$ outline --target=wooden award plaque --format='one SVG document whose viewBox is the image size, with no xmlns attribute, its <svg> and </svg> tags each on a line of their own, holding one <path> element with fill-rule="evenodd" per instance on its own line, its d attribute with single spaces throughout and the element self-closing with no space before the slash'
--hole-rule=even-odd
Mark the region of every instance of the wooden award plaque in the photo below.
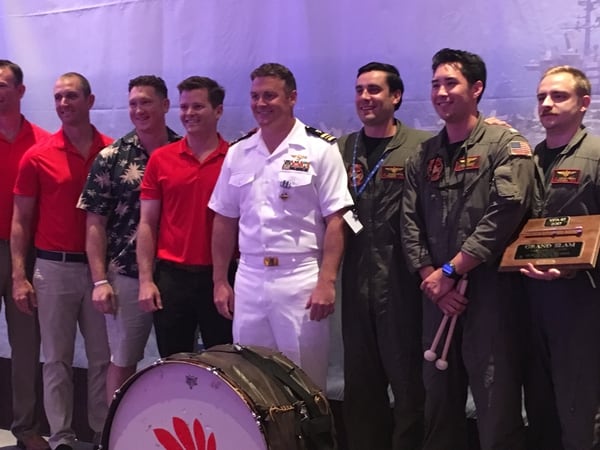
<svg viewBox="0 0 600 450">
<path fill-rule="evenodd" d="M 534 219 L 530 219 L 525 225 L 516 240 L 508 246 L 504 253 L 499 267 L 499 271 L 516 271 L 530 263 L 541 269 L 548 269 L 552 267 L 567 269 L 589 269 L 595 267 L 600 243 L 600 215 L 589 215 L 585 216 L 565 216 Z"/>
</svg>

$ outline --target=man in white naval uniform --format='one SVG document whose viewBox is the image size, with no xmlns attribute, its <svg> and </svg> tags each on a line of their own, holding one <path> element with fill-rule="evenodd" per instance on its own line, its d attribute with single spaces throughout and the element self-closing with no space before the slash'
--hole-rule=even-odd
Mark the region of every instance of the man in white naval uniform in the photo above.
<svg viewBox="0 0 600 450">
<path fill-rule="evenodd" d="M 222 315 L 233 319 L 233 339 L 243 345 L 259 345 L 279 350 L 301 367 L 319 386 L 325 389 L 328 362 L 329 332 L 328 316 L 334 311 L 335 283 L 344 247 L 344 211 L 353 204 L 347 186 L 347 176 L 334 137 L 305 125 L 294 117 L 293 109 L 297 96 L 295 79 L 290 70 L 279 64 L 267 63 L 252 71 L 251 109 L 260 128 L 232 145 L 227 155 L 209 205 L 215 212 L 212 246 L 214 270 L 214 297 L 217 308 Z M 238 242 L 241 255 L 235 282 L 235 295 L 227 279 L 227 271 Z"/>
</svg>

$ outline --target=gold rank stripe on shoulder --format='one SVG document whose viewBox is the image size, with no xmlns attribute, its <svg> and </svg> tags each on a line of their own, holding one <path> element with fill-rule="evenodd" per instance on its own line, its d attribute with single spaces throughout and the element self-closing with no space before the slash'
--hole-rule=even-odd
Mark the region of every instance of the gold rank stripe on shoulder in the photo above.
<svg viewBox="0 0 600 450">
<path fill-rule="evenodd" d="M 307 134 L 312 135 L 319 137 L 329 143 L 332 143 L 336 141 L 336 137 L 328 133 L 322 131 L 310 126 L 305 126 Z"/>
<path fill-rule="evenodd" d="M 531 148 L 527 142 L 523 141 L 511 141 L 509 144 L 509 150 L 511 155 L 520 156 L 527 156 L 532 157 L 532 152 Z"/>
<path fill-rule="evenodd" d="M 255 134 L 258 130 L 258 128 L 255 128 L 238 138 L 234 140 L 229 143 L 229 146 L 232 146 L 243 140 L 248 138 Z"/>
</svg>

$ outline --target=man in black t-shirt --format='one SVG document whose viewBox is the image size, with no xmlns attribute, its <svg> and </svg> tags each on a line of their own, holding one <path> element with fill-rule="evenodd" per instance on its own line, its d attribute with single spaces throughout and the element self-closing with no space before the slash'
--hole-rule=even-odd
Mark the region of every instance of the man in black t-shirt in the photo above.
<svg viewBox="0 0 600 450">
<path fill-rule="evenodd" d="M 405 162 L 430 135 L 425 132 L 409 128 L 393 117 L 402 102 L 404 87 L 396 66 L 373 62 L 359 68 L 355 88 L 356 113 L 364 126 L 361 130 L 342 137 L 338 142 L 348 173 L 349 185 L 355 204 L 354 217 L 365 227 L 358 233 L 350 232 L 346 248 L 342 277 L 342 325 L 344 348 L 344 409 L 349 449 L 414 450 L 420 447 L 423 431 L 423 405 L 421 331 L 421 304 L 418 278 L 407 270 L 402 252 L 400 230 L 400 210 L 404 180 Z M 394 397 L 393 411 L 388 394 L 389 385 Z"/>
<path fill-rule="evenodd" d="M 598 292 L 600 284 L 600 268 L 572 271 L 557 267 L 542 271 L 531 264 L 520 271 L 527 276 L 528 299 L 531 312 L 532 351 L 528 358 L 528 374 L 526 386 L 526 404 L 532 440 L 532 448 L 548 450 L 561 449 L 600 449 L 600 302 Z M 592 215 L 600 214 L 600 138 L 590 135 L 581 122 L 591 102 L 591 85 L 584 73 L 573 67 L 559 66 L 548 69 L 542 77 L 537 90 L 538 111 L 541 123 L 546 131 L 546 139 L 535 148 L 535 159 L 538 164 L 539 196 L 534 207 L 537 217 Z"/>
<path fill-rule="evenodd" d="M 516 132 L 505 127 L 485 123 L 477 107 L 485 89 L 487 70 L 481 56 L 463 50 L 441 49 L 432 59 L 431 100 L 435 111 L 444 122 L 444 128 L 433 138 L 423 143 L 420 150 L 407 164 L 401 216 L 402 242 L 409 268 L 421 276 L 423 297 L 423 345 L 429 349 L 443 316 L 456 317 L 454 334 L 447 356 L 447 370 L 441 371 L 428 362 L 423 368 L 426 397 L 424 450 L 464 449 L 469 447 L 465 406 L 469 385 L 477 410 L 480 449 L 525 450 L 525 432 L 521 408 L 522 398 L 521 313 L 521 277 L 514 273 L 498 273 L 498 265 L 504 249 L 529 216 L 534 185 L 534 165 L 531 150 L 526 140 Z M 468 274 L 468 285 L 463 296 L 456 288 L 457 281 Z"/>
</svg>

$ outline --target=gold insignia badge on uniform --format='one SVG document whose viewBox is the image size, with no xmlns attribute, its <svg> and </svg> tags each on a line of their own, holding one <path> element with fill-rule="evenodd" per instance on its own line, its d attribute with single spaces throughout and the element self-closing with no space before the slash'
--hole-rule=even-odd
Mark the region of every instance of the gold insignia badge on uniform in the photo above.
<svg viewBox="0 0 600 450">
<path fill-rule="evenodd" d="M 427 162 L 427 172 L 426 176 L 427 180 L 432 182 L 436 182 L 440 180 L 443 172 L 443 162 L 442 157 L 438 156 L 431 159 Z"/>
<path fill-rule="evenodd" d="M 527 142 L 521 141 L 510 141 L 509 146 L 510 154 L 517 156 L 525 156 L 532 157 L 532 152 L 531 148 Z"/>
<path fill-rule="evenodd" d="M 363 184 L 365 176 L 365 170 L 363 165 L 359 161 L 353 165 L 349 165 L 347 169 L 348 177 L 348 181 L 350 186 L 359 187 Z"/>
<path fill-rule="evenodd" d="M 306 161 L 294 160 L 284 160 L 284 162 L 282 166 L 282 170 L 291 170 L 295 171 L 308 172 L 310 167 L 310 162 Z"/>
<path fill-rule="evenodd" d="M 309 126 L 305 127 L 307 134 L 316 136 L 324 140 L 329 143 L 332 143 L 336 141 L 336 137 L 330 134 Z"/>
<path fill-rule="evenodd" d="M 579 184 L 581 171 L 578 169 L 554 169 L 552 172 L 551 184 Z"/>
<path fill-rule="evenodd" d="M 480 168 L 480 156 L 478 155 L 476 156 L 467 156 L 459 158 L 456 162 L 454 168 L 454 172 L 459 172 L 467 170 L 476 170 Z"/>
<path fill-rule="evenodd" d="M 380 179 L 405 180 L 405 170 L 403 166 L 381 166 Z"/>
<path fill-rule="evenodd" d="M 258 131 L 258 128 L 254 128 L 242 136 L 234 140 L 229 143 L 229 146 L 232 146 L 243 140 L 248 138 L 253 135 Z"/>
</svg>

